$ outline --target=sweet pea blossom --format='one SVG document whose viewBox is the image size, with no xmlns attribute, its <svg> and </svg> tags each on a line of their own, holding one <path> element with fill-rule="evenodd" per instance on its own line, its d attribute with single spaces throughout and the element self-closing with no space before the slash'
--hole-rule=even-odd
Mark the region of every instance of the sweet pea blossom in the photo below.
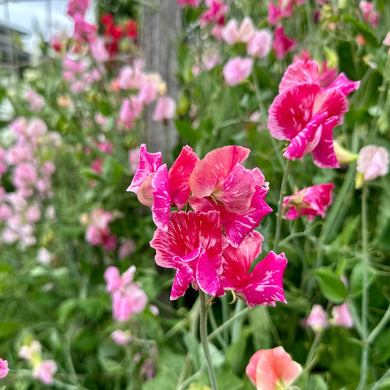
<svg viewBox="0 0 390 390">
<path fill-rule="evenodd" d="M 57 365 L 55 361 L 53 360 L 43 360 L 38 364 L 34 367 L 33 374 L 34 377 L 39 379 L 42 383 L 46 385 L 50 385 L 53 384 L 53 376 L 56 372 L 57 370 Z"/>
<path fill-rule="evenodd" d="M 8 365 L 8 361 L 0 358 L 0 379 L 6 377 L 8 374 L 9 370 Z"/>
<path fill-rule="evenodd" d="M 252 20 L 246 16 L 243 20 L 239 26 L 238 23 L 234 18 L 229 21 L 221 30 L 221 35 L 223 40 L 230 45 L 232 45 L 238 42 L 248 43 L 251 40 L 255 33 L 255 29 Z"/>
<path fill-rule="evenodd" d="M 366 22 L 370 23 L 373 27 L 377 27 L 379 18 L 379 16 L 378 12 L 373 9 L 373 3 L 372 3 L 368 1 L 360 1 L 359 4 L 359 8 L 361 11 Z"/>
<path fill-rule="evenodd" d="M 325 213 L 332 200 L 332 191 L 334 187 L 334 183 L 327 183 L 308 187 L 292 195 L 288 196 L 283 199 L 283 207 L 282 214 L 285 214 L 285 218 L 292 220 L 305 215 L 307 216 L 308 221 L 312 221 L 315 216 L 319 215 L 323 218 L 325 217 Z"/>
<path fill-rule="evenodd" d="M 347 328 L 352 328 L 354 325 L 353 320 L 346 303 L 342 303 L 344 304 L 338 306 L 334 306 L 332 309 L 332 314 L 333 318 L 332 318 L 331 322 L 335 325 L 341 326 Z"/>
<path fill-rule="evenodd" d="M 294 160 L 310 153 L 312 154 L 314 164 L 322 168 L 334 168 L 339 166 L 333 147 L 333 128 L 342 123 L 344 113 L 348 111 L 347 95 L 359 87 L 360 83 L 349 81 L 342 72 L 327 88 L 320 88 L 319 68 L 317 62 L 298 60 L 288 67 L 279 86 L 279 94 L 274 100 L 269 110 L 268 126 L 272 136 L 278 139 L 291 141 L 283 155 L 286 158 Z"/>
<path fill-rule="evenodd" d="M 180 7 L 185 7 L 187 6 L 195 8 L 199 7 L 199 6 L 202 1 L 203 0 L 177 0 L 177 4 L 178 3 Z"/>
<path fill-rule="evenodd" d="M 236 57 L 229 60 L 225 65 L 223 69 L 223 73 L 225 80 L 228 85 L 233 86 L 237 85 L 247 78 L 251 74 L 253 65 L 253 59 L 247 58 Z"/>
<path fill-rule="evenodd" d="M 157 100 L 157 104 L 153 114 L 153 120 L 158 121 L 166 121 L 166 120 L 174 118 L 175 114 L 176 105 L 175 101 L 171 98 L 167 96 L 162 96 L 164 97 L 161 97 Z"/>
<path fill-rule="evenodd" d="M 71 0 L 68 2 L 68 6 L 67 13 L 68 15 L 73 18 L 77 14 L 84 16 L 89 6 L 89 0 Z"/>
<path fill-rule="evenodd" d="M 206 213 L 184 212 L 171 212 L 169 220 L 168 230 L 165 231 L 159 228 L 155 231 L 153 239 L 150 243 L 151 247 L 156 250 L 155 260 L 158 265 L 165 268 L 172 268 L 176 269 L 176 274 L 171 293 L 171 299 L 174 300 L 184 295 L 184 294 L 191 282 L 196 289 L 200 289 L 213 296 L 220 296 L 224 294 L 219 275 L 221 271 L 222 255 L 222 236 L 219 213 L 215 211 L 210 211 Z"/>
<path fill-rule="evenodd" d="M 321 331 L 329 326 L 329 322 L 328 317 L 321 305 L 315 304 L 317 305 L 314 305 L 308 317 L 305 322 L 306 326 L 310 327 L 311 328 L 316 332 L 320 332 Z"/>
<path fill-rule="evenodd" d="M 146 147 L 143 143 L 140 148 L 140 160 L 139 165 L 132 181 L 127 190 L 136 193 L 139 200 L 144 205 L 152 208 L 153 218 L 156 225 L 160 228 L 166 230 L 168 226 L 169 212 L 172 203 L 176 205 L 180 211 L 184 207 L 188 200 L 190 193 L 189 178 L 198 160 L 197 156 L 189 146 L 183 147 L 180 154 L 168 172 L 166 164 L 161 165 L 161 153 L 148 153 Z"/>
<path fill-rule="evenodd" d="M 272 43 L 272 35 L 267 29 L 263 29 L 255 32 L 252 37 L 248 43 L 247 48 L 247 53 L 252 56 L 259 58 L 262 58 L 268 55 L 271 49 Z"/>
<path fill-rule="evenodd" d="M 295 49 L 296 45 L 296 41 L 288 37 L 284 34 L 284 27 L 280 27 L 274 30 L 274 41 L 272 45 L 273 51 L 274 49 L 275 57 L 278 59 L 283 59 L 287 54 L 289 52 Z"/>
<path fill-rule="evenodd" d="M 111 333 L 111 337 L 116 344 L 122 346 L 127 344 L 130 342 L 131 338 L 130 332 L 126 332 L 121 330 L 116 330 Z"/>
<path fill-rule="evenodd" d="M 226 146 L 212 151 L 196 164 L 189 180 L 192 193 L 190 204 L 195 211 L 204 212 L 215 210 L 220 213 L 221 223 L 225 231 L 228 242 L 234 246 L 238 246 L 249 232 L 258 226 L 263 217 L 272 210 L 264 200 L 268 190 L 268 185 L 261 171 L 257 167 L 251 170 L 245 169 L 241 164 L 248 156 L 251 150 L 237 146 Z"/>
<path fill-rule="evenodd" d="M 357 169 L 358 173 L 356 177 L 356 188 L 361 188 L 364 182 L 376 179 L 377 177 L 386 175 L 389 170 L 389 153 L 386 148 L 373 145 L 369 145 L 364 147 L 360 150 L 358 159 L 357 160 Z"/>
<path fill-rule="evenodd" d="M 132 266 L 120 276 L 119 271 L 116 267 L 110 267 L 105 271 L 104 276 L 107 284 L 106 291 L 110 292 L 112 301 L 113 311 L 113 317 L 118 321 L 128 321 L 132 315 L 142 312 L 145 308 L 147 303 L 147 297 L 145 293 L 141 288 L 140 284 L 133 281 L 134 274 L 136 270 L 135 266 Z"/>
<path fill-rule="evenodd" d="M 220 0 L 205 0 L 205 3 L 208 9 L 203 12 L 199 19 L 199 23 L 201 27 L 205 27 L 211 24 L 224 25 L 225 19 L 225 15 L 230 11 L 230 6 L 222 1 Z"/>
<path fill-rule="evenodd" d="M 236 248 L 230 245 L 225 247 L 222 254 L 222 272 L 220 277 L 225 290 L 231 290 L 251 307 L 258 305 L 268 305 L 275 306 L 275 301 L 286 302 L 283 289 L 283 272 L 287 264 L 287 260 L 283 254 L 277 255 L 272 251 L 261 261 L 254 267 L 253 271 L 249 273 L 250 268 L 254 259 L 261 253 L 261 245 L 263 238 L 259 232 L 253 231 L 245 237 L 240 246 Z"/>
<path fill-rule="evenodd" d="M 265 349 L 257 351 L 251 358 L 246 368 L 246 373 L 252 383 L 256 386 L 257 390 L 266 390 L 285 389 L 302 373 L 302 368 L 300 364 L 292 360 L 290 355 L 281 346 L 271 349 L 265 350 Z"/>
</svg>

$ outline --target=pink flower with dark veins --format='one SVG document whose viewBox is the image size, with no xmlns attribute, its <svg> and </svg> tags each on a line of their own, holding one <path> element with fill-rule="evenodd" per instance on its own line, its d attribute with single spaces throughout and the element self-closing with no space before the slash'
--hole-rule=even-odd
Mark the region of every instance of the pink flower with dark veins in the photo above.
<svg viewBox="0 0 390 390">
<path fill-rule="evenodd" d="M 288 67 L 279 86 L 279 94 L 274 100 L 269 110 L 268 126 L 272 136 L 278 139 L 291 141 L 283 155 L 286 158 L 293 160 L 300 158 L 307 154 L 312 154 L 314 164 L 322 168 L 334 168 L 339 166 L 333 147 L 333 128 L 342 123 L 344 113 L 348 111 L 347 95 L 359 87 L 360 82 L 353 82 L 347 79 L 342 72 L 327 88 L 321 88 L 318 65 L 313 61 L 304 61 L 298 60 Z"/>
<path fill-rule="evenodd" d="M 285 218 L 292 220 L 305 215 L 307 216 L 308 221 L 312 221 L 315 216 L 319 215 L 324 219 L 326 210 L 332 201 L 332 191 L 334 187 L 334 183 L 327 183 L 308 187 L 292 195 L 288 196 L 283 199 L 283 207 L 282 214 L 285 214 Z"/>
<path fill-rule="evenodd" d="M 168 230 L 164 231 L 159 228 L 155 231 L 153 239 L 150 243 L 151 247 L 156 250 L 155 260 L 158 265 L 165 268 L 172 268 L 176 269 L 176 274 L 171 293 L 171 299 L 174 300 L 184 295 L 190 283 L 192 283 L 195 289 L 200 289 L 213 296 L 220 296 L 225 294 L 220 280 L 222 257 L 222 236 L 219 213 L 215 211 L 211 211 L 206 213 L 184 212 L 171 212 L 169 220 Z"/>
<path fill-rule="evenodd" d="M 283 289 L 283 272 L 287 264 L 287 260 L 284 254 L 277 255 L 272 251 L 261 261 L 254 267 L 253 271 L 249 273 L 252 264 L 255 259 L 261 252 L 261 246 L 263 238 L 260 233 L 256 231 L 251 231 L 244 239 L 238 247 L 227 245 L 224 249 L 222 255 L 222 268 L 221 279 L 223 288 L 233 290 L 236 295 L 241 298 L 251 307 L 258 305 L 268 305 L 275 306 L 275 301 L 286 302 Z"/>
<path fill-rule="evenodd" d="M 287 389 L 302 372 L 302 368 L 300 364 L 292 360 L 290 355 L 281 346 L 271 349 L 265 349 L 257 351 L 251 358 L 247 367 L 246 368 L 246 373 L 253 384 L 255 385 L 257 390 L 266 390 Z"/>
</svg>

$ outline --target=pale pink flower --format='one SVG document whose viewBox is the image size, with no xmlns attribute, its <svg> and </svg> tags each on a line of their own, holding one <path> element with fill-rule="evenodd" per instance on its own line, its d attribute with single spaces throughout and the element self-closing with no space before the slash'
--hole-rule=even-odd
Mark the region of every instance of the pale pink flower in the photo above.
<svg viewBox="0 0 390 390">
<path fill-rule="evenodd" d="M 39 341 L 34 340 L 28 345 L 23 345 L 20 350 L 18 355 L 21 358 L 29 361 L 37 357 L 40 357 L 41 353 L 41 345 Z"/>
<path fill-rule="evenodd" d="M 85 71 L 86 67 L 86 66 L 85 62 L 71 59 L 68 55 L 64 57 L 63 61 L 63 65 L 64 69 L 65 69 L 73 74 L 77 73 L 81 73 Z"/>
<path fill-rule="evenodd" d="M 284 34 L 284 27 L 280 27 L 274 30 L 274 41 L 272 45 L 272 46 L 274 50 L 275 56 L 278 59 L 283 59 L 286 55 L 289 52 L 295 49 L 296 45 L 296 41 L 288 37 Z"/>
<path fill-rule="evenodd" d="M 45 265 L 49 265 L 51 261 L 52 257 L 52 255 L 46 248 L 42 247 L 38 249 L 37 257 L 37 261 L 41 264 Z"/>
<path fill-rule="evenodd" d="M 272 45 L 272 34 L 268 30 L 264 29 L 255 32 L 251 39 L 248 43 L 247 49 L 247 53 L 252 56 L 260 58 L 264 57 L 268 55 L 271 49 Z"/>
<path fill-rule="evenodd" d="M 143 110 L 143 105 L 141 101 L 133 96 L 129 99 L 123 99 L 119 114 L 118 123 L 124 126 L 128 130 L 132 128 L 135 124 L 135 120 L 139 117 Z"/>
<path fill-rule="evenodd" d="M 127 344 L 131 341 L 131 337 L 130 332 L 126 332 L 121 330 L 116 330 L 111 333 L 111 337 L 116 344 L 122 346 Z"/>
<path fill-rule="evenodd" d="M 155 366 L 152 361 L 151 359 L 147 358 L 142 364 L 140 370 L 140 375 L 142 375 L 147 381 L 153 378 L 155 374 L 156 370 Z"/>
<path fill-rule="evenodd" d="M 55 361 L 53 360 L 44 360 L 34 367 L 33 374 L 34 377 L 39 379 L 43 384 L 47 385 L 51 385 L 53 382 L 53 376 L 56 372 L 57 370 L 57 365 Z"/>
<path fill-rule="evenodd" d="M 35 118 L 30 121 L 30 122 L 26 129 L 26 135 L 34 139 L 35 138 L 41 137 L 43 135 L 47 132 L 47 125 L 41 119 Z"/>
<path fill-rule="evenodd" d="M 98 63 L 107 61 L 110 57 L 105 47 L 105 43 L 103 38 L 97 37 L 90 45 L 91 54 L 95 59 Z"/>
<path fill-rule="evenodd" d="M 0 378 L 3 378 L 7 376 L 9 371 L 8 365 L 8 361 L 0 358 Z"/>
<path fill-rule="evenodd" d="M 231 45 L 235 44 L 237 42 L 242 42 L 247 43 L 251 40 L 255 33 L 255 29 L 253 25 L 252 21 L 249 17 L 245 17 L 239 27 L 236 19 L 232 19 L 223 27 L 222 32 L 222 37 L 224 41 Z"/>
<path fill-rule="evenodd" d="M 357 171 L 364 175 L 364 181 L 373 180 L 380 176 L 383 176 L 387 174 L 389 169 L 389 153 L 386 148 L 373 145 L 369 145 L 364 147 L 360 150 L 359 155 L 357 162 Z"/>
<path fill-rule="evenodd" d="M 333 318 L 332 322 L 333 324 L 347 328 L 352 328 L 354 325 L 353 320 L 346 303 L 341 304 L 343 305 L 333 307 L 332 310 L 332 314 Z"/>
<path fill-rule="evenodd" d="M 384 44 L 382 45 L 389 46 L 390 46 L 390 32 L 388 32 L 385 37 L 382 43 Z"/>
<path fill-rule="evenodd" d="M 321 331 L 329 326 L 329 322 L 328 317 L 321 305 L 315 304 L 317 305 L 314 305 L 308 317 L 305 322 L 308 327 L 312 328 L 315 332 L 319 332 Z"/>
<path fill-rule="evenodd" d="M 166 121 L 166 120 L 174 118 L 175 114 L 176 105 L 175 101 L 171 98 L 167 96 L 163 96 L 158 99 L 157 102 L 153 115 L 153 120 L 158 121 Z"/>
<path fill-rule="evenodd" d="M 44 97 L 38 94 L 33 90 L 32 89 L 28 89 L 24 94 L 24 98 L 29 101 L 29 110 L 37 112 L 41 110 L 45 104 L 45 100 Z"/>
<path fill-rule="evenodd" d="M 147 302 L 147 298 L 145 293 L 141 288 L 139 283 L 133 282 L 133 279 L 135 271 L 135 266 L 132 266 L 120 276 L 118 269 L 115 267 L 109 267 L 105 272 L 104 277 L 107 283 L 106 290 L 111 293 L 113 309 L 113 317 L 119 321 L 125 321 L 129 320 L 132 314 L 136 314 L 141 312 L 145 309 Z"/>
<path fill-rule="evenodd" d="M 28 222 L 31 223 L 37 222 L 40 218 L 41 216 L 41 212 L 39 206 L 35 204 L 32 204 L 26 211 L 26 217 Z"/>
<path fill-rule="evenodd" d="M 308 187 L 292 195 L 288 196 L 283 199 L 283 207 L 282 214 L 285 214 L 285 218 L 292 220 L 305 215 L 307 216 L 308 221 L 312 221 L 315 216 L 319 215 L 323 218 L 325 218 L 325 213 L 332 201 L 332 191 L 334 187 L 334 183 L 327 183 Z"/>
<path fill-rule="evenodd" d="M 301 374 L 302 368 L 300 364 L 292 360 L 290 355 L 281 346 L 271 349 L 258 351 L 252 356 L 246 369 L 246 373 L 250 379 L 252 383 L 256 386 L 257 390 L 274 390 L 278 388 L 285 388 L 292 384 L 297 377 Z"/>
<path fill-rule="evenodd" d="M 94 118 L 96 123 L 102 127 L 102 130 L 106 130 L 107 125 L 108 121 L 107 117 L 103 115 L 99 112 L 97 113 L 96 113 Z"/>
<path fill-rule="evenodd" d="M 225 78 L 226 83 L 231 86 L 237 85 L 247 78 L 251 74 L 253 65 L 253 59 L 247 58 L 235 57 L 237 58 L 230 59 L 225 65 L 223 69 L 223 73 Z"/>
</svg>

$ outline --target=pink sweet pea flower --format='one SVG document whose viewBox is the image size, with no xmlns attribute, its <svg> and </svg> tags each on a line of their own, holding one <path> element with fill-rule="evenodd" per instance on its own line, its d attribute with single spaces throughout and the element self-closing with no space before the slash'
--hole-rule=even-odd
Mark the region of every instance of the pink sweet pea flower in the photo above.
<svg viewBox="0 0 390 390">
<path fill-rule="evenodd" d="M 70 0 L 68 4 L 67 14 L 71 17 L 72 17 L 73 19 L 76 14 L 81 14 L 79 15 L 84 16 L 89 6 L 89 0 Z"/>
<path fill-rule="evenodd" d="M 248 54 L 255 57 L 262 58 L 268 55 L 271 49 L 272 41 L 272 37 L 271 33 L 267 30 L 263 29 L 263 30 L 256 31 L 248 43 L 247 50 Z"/>
<path fill-rule="evenodd" d="M 245 17 L 239 27 L 236 19 L 232 19 L 223 27 L 221 31 L 222 39 L 230 45 L 232 45 L 237 42 L 241 42 L 248 43 L 252 38 L 255 33 L 255 29 L 253 25 L 252 21 L 249 17 Z"/>
<path fill-rule="evenodd" d="M 295 379 L 299 376 L 302 371 L 302 368 L 300 364 L 292 360 L 289 354 L 281 346 L 271 349 L 258 351 L 252 356 L 246 369 L 246 373 L 253 384 L 256 386 L 257 390 L 273 390 L 281 388 L 285 388 L 294 382 Z"/>
<path fill-rule="evenodd" d="M 235 246 L 239 245 L 245 236 L 259 224 L 262 218 L 272 210 L 264 200 L 268 190 L 268 183 L 264 181 L 264 176 L 258 168 L 247 170 L 241 164 L 249 155 L 250 149 L 237 146 L 226 146 L 210 152 L 200 161 L 196 165 L 190 177 L 190 187 L 193 195 L 190 199 L 190 203 L 194 210 L 205 212 L 212 210 L 218 210 L 221 216 L 221 222 L 225 230 L 228 242 Z"/>
<path fill-rule="evenodd" d="M 352 328 L 354 325 L 353 320 L 346 303 L 341 304 L 343 305 L 333 307 L 332 311 L 332 315 L 333 317 L 332 322 L 333 324 L 347 328 Z"/>
<path fill-rule="evenodd" d="M 273 49 L 274 49 L 275 57 L 278 59 L 283 59 L 286 55 L 289 52 L 295 49 L 296 45 L 296 41 L 292 39 L 291 39 L 284 34 L 284 27 L 280 27 L 274 30 L 274 41 L 272 45 Z"/>
<path fill-rule="evenodd" d="M 308 317 L 305 322 L 306 326 L 310 327 L 311 328 L 316 332 L 320 332 L 321 331 L 329 326 L 329 322 L 328 317 L 321 305 L 315 304 L 317 305 L 314 305 Z"/>
<path fill-rule="evenodd" d="M 34 377 L 39 379 L 43 383 L 46 385 L 51 385 L 53 382 L 53 376 L 57 370 L 57 366 L 55 361 L 53 360 L 44 360 L 34 367 L 33 375 Z"/>
<path fill-rule="evenodd" d="M 118 252 L 119 259 L 122 260 L 132 254 L 136 248 L 136 244 L 133 240 L 129 239 L 126 239 L 121 245 Z"/>
<path fill-rule="evenodd" d="M 136 193 L 140 202 L 146 206 L 152 207 L 153 219 L 156 225 L 160 228 L 166 230 L 168 226 L 169 212 L 172 202 L 181 210 L 187 202 L 190 194 L 189 178 L 198 160 L 197 156 L 188 145 L 183 147 L 180 154 L 168 172 L 166 164 L 161 165 L 161 153 L 148 153 L 145 145 L 143 143 L 140 148 L 140 162 L 131 184 L 127 190 Z"/>
<path fill-rule="evenodd" d="M 153 120 L 158 121 L 166 121 L 166 120 L 174 118 L 175 114 L 176 105 L 175 101 L 171 98 L 167 96 L 162 96 L 164 97 L 161 97 L 157 100 L 157 104 L 153 114 Z"/>
<path fill-rule="evenodd" d="M 364 181 L 368 181 L 373 180 L 380 176 L 383 176 L 387 174 L 389 169 L 389 153 L 386 148 L 373 145 L 369 145 L 364 147 L 360 150 L 358 159 L 357 160 L 357 169 L 358 173 L 356 177 L 356 188 L 360 188 Z"/>
<path fill-rule="evenodd" d="M 73 38 L 77 41 L 81 43 L 86 42 L 91 42 L 95 39 L 97 30 L 97 26 L 95 25 L 90 24 L 85 21 L 84 18 L 81 14 L 78 14 L 74 15 L 74 29 Z"/>
<path fill-rule="evenodd" d="M 260 254 L 263 237 L 257 231 L 253 231 L 245 237 L 240 246 L 236 248 L 230 245 L 224 248 L 222 255 L 222 270 L 221 279 L 223 288 L 233 290 L 236 295 L 244 300 L 250 308 L 257 305 L 268 305 L 275 306 L 276 301 L 286 302 L 283 289 L 283 272 L 287 264 L 287 260 L 283 254 L 277 255 L 272 251 L 260 262 L 255 267 L 252 272 L 249 273 L 252 263 L 256 257 Z"/>
<path fill-rule="evenodd" d="M 195 289 L 202 289 L 204 292 L 213 296 L 218 296 L 225 295 L 219 277 L 221 272 L 222 252 L 222 236 L 219 213 L 215 211 L 211 211 L 207 213 L 183 212 L 171 212 L 169 220 L 168 230 L 164 231 L 159 228 L 155 231 L 153 239 L 150 243 L 151 247 L 156 250 L 155 260 L 158 265 L 165 268 L 172 268 L 176 269 L 176 274 L 171 293 L 171 299 L 174 300 L 184 295 L 190 283 L 193 283 Z"/>
<path fill-rule="evenodd" d="M 121 330 L 116 330 L 111 333 L 111 337 L 116 344 L 122 346 L 128 344 L 131 340 L 131 336 L 129 332 L 125 332 Z"/>
<path fill-rule="evenodd" d="M 45 100 L 43 96 L 40 95 L 33 90 L 29 88 L 24 94 L 25 99 L 29 101 L 29 109 L 32 111 L 38 112 L 42 109 L 45 104 Z"/>
<path fill-rule="evenodd" d="M 230 8 L 229 5 L 220 0 L 206 0 L 205 2 L 208 9 L 204 12 L 202 14 L 199 19 L 199 23 L 201 27 L 205 27 L 209 25 L 209 24 L 213 24 L 224 25 L 225 16 L 229 11 Z"/>
<path fill-rule="evenodd" d="M 379 15 L 377 11 L 373 10 L 373 3 L 372 3 L 368 1 L 360 1 L 359 4 L 359 8 L 361 11 L 366 22 L 370 23 L 373 27 L 377 27 L 378 23 Z"/>
<path fill-rule="evenodd" d="M 342 123 L 344 113 L 348 111 L 347 95 L 359 87 L 360 82 L 352 82 L 346 78 L 344 74 L 340 74 L 327 88 L 320 88 L 319 68 L 315 61 L 304 61 L 298 60 L 288 67 L 279 87 L 279 94 L 274 100 L 269 110 L 269 118 L 268 125 L 272 136 L 278 139 L 292 140 L 283 155 L 286 158 L 293 160 L 300 158 L 307 154 L 312 153 L 314 164 L 322 168 L 334 168 L 339 166 L 333 147 L 333 128 L 337 125 Z"/>
<path fill-rule="evenodd" d="M 325 212 L 332 200 L 332 191 L 334 187 L 334 183 L 327 183 L 308 187 L 292 195 L 288 196 L 283 199 L 283 208 L 282 212 L 286 218 L 292 220 L 304 215 L 307 216 L 308 221 L 312 221 L 316 215 L 320 215 L 323 219 L 325 216 Z"/>
<path fill-rule="evenodd" d="M 7 376 L 9 371 L 8 365 L 8 361 L 0 358 L 0 378 L 3 378 Z"/>
<path fill-rule="evenodd" d="M 253 59 L 247 58 L 235 57 L 237 58 L 230 59 L 225 65 L 223 69 L 223 73 L 226 81 L 228 85 L 233 86 L 237 85 L 247 78 L 251 74 L 253 65 Z"/>
<path fill-rule="evenodd" d="M 109 60 L 110 56 L 105 47 L 105 43 L 103 38 L 97 37 L 90 45 L 91 54 L 95 59 L 98 63 L 104 62 Z"/>
</svg>

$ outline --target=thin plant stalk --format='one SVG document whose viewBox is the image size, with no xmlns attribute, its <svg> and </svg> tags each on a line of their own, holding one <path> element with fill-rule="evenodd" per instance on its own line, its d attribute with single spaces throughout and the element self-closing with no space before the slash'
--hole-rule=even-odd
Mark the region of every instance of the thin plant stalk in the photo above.
<svg viewBox="0 0 390 390">
<path fill-rule="evenodd" d="M 200 302 L 200 337 L 201 343 L 205 356 L 209 374 L 210 382 L 212 390 L 218 390 L 215 372 L 212 362 L 211 355 L 209 349 L 207 335 L 207 309 L 205 293 L 201 290 L 199 290 Z"/>
<path fill-rule="evenodd" d="M 278 204 L 277 216 L 275 234 L 273 249 L 274 252 L 277 252 L 278 248 L 281 230 L 282 215 L 283 199 L 285 195 L 286 191 L 286 187 L 287 183 L 289 170 L 290 166 L 290 160 L 287 160 L 285 165 L 284 172 L 281 185 L 280 194 Z"/>
<path fill-rule="evenodd" d="M 362 222 L 361 226 L 362 232 L 362 246 L 363 264 L 362 287 L 361 318 L 363 341 L 363 347 L 361 361 L 361 372 L 359 384 L 357 390 L 362 390 L 366 388 L 368 366 L 369 362 L 369 354 L 368 331 L 368 276 L 369 267 L 368 246 L 368 237 L 367 214 L 367 198 L 368 190 L 367 185 L 364 185 L 362 191 Z"/>
</svg>

